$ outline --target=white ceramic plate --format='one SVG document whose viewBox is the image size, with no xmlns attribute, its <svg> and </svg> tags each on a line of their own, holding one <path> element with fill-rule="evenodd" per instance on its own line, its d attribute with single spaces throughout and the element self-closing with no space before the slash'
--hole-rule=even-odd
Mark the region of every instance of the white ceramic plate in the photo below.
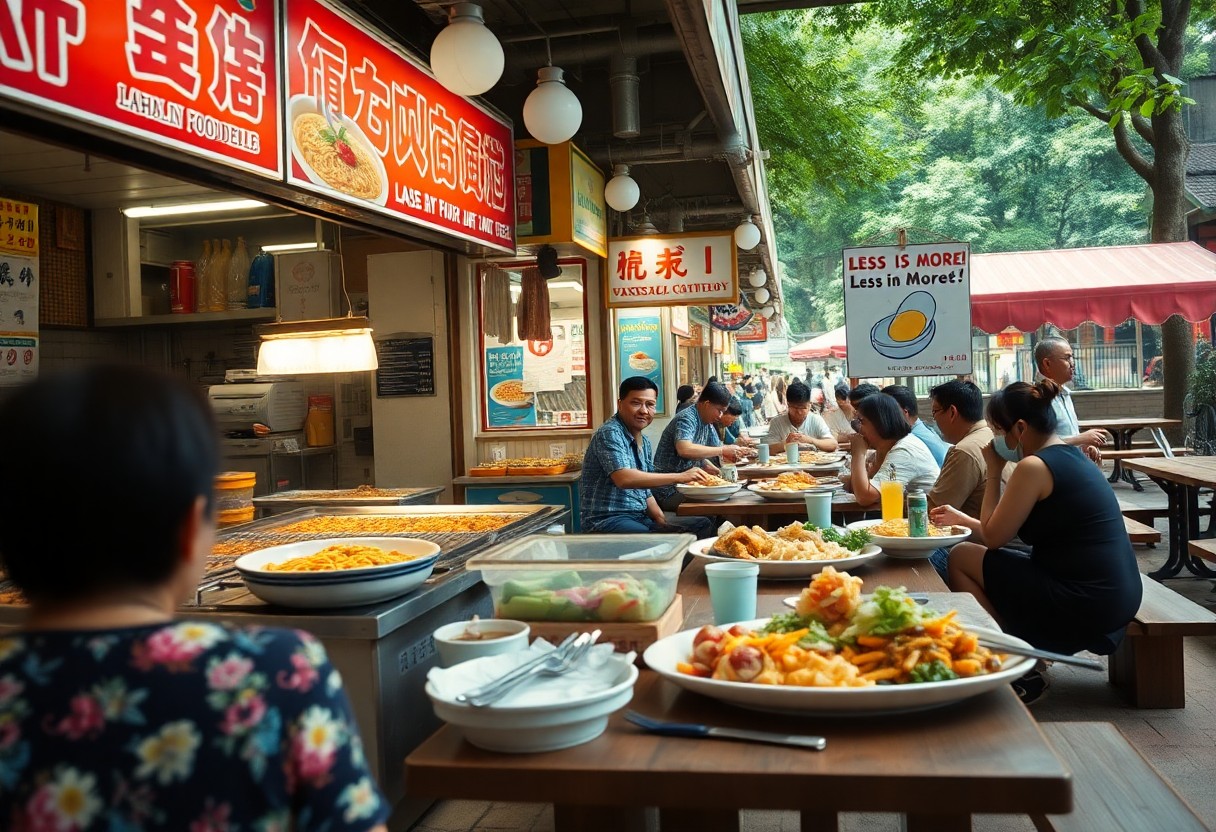
<svg viewBox="0 0 1216 832">
<path fill-rule="evenodd" d="M 288 122 L 286 126 L 286 135 L 290 144 L 293 158 L 299 163 L 309 181 L 316 185 L 334 192 L 349 200 L 360 198 L 335 188 L 324 180 L 310 165 L 296 144 L 293 129 L 294 121 L 300 116 L 306 114 L 321 114 L 315 96 L 297 95 L 291 98 L 288 104 Z M 381 206 L 386 205 L 389 192 L 389 181 L 383 160 L 359 125 L 344 114 L 331 114 L 335 119 L 335 127 L 345 127 L 348 135 L 369 157 L 382 185 L 378 196 L 365 200 Z"/>
<path fill-rule="evenodd" d="M 709 501 L 723 501 L 728 499 L 742 488 L 742 483 L 732 483 L 720 486 L 703 486 L 681 483 L 676 485 L 677 492 L 687 497 Z"/>
<path fill-rule="evenodd" d="M 872 686 L 863 688 L 823 688 L 765 685 L 715 680 L 682 674 L 676 670 L 676 664 L 686 661 L 691 653 L 693 639 L 700 628 L 683 631 L 660 640 L 645 650 L 644 659 L 648 666 L 681 688 L 748 709 L 794 715 L 859 715 L 866 716 L 924 710 L 942 706 L 994 690 L 1008 684 L 1030 670 L 1035 660 L 1028 657 L 1010 656 L 1002 670 L 986 675 L 940 682 Z M 1024 642 L 1006 634 L 980 628 L 967 628 L 978 634 L 986 634 L 1026 646 Z M 761 627 L 768 618 L 742 623 L 749 627 Z"/>
<path fill-rule="evenodd" d="M 866 563 L 882 553 L 882 549 L 876 545 L 871 544 L 862 548 L 858 554 L 847 558 L 831 560 L 751 561 L 759 565 L 759 576 L 766 579 L 783 580 L 807 580 L 815 576 L 826 566 L 832 566 L 838 570 L 857 566 Z M 707 562 L 738 562 L 740 560 L 711 553 L 710 548 L 718 538 L 706 538 L 697 541 L 689 547 L 689 553 Z"/>
<path fill-rule="evenodd" d="M 777 491 L 765 489 L 761 487 L 763 480 L 747 487 L 747 490 L 757 494 L 766 500 L 782 502 L 803 502 L 806 494 L 826 491 L 833 492 L 840 490 L 843 486 L 837 479 L 828 483 L 796 491 Z"/>
<path fill-rule="evenodd" d="M 290 607 L 315 608 L 335 608 L 365 605 L 404 595 L 420 586 L 431 574 L 440 552 L 439 546 L 428 541 L 406 538 L 386 538 L 368 537 L 322 539 L 282 545 L 251 552 L 238 558 L 234 564 L 250 592 L 264 601 Z M 264 565 L 313 554 L 329 546 L 341 544 L 367 545 L 419 556 L 411 561 L 381 566 L 323 572 L 280 572 L 265 570 Z"/>
<path fill-rule="evenodd" d="M 873 540 L 880 545 L 889 557 L 900 559 L 926 559 L 938 548 L 947 548 L 970 537 L 970 530 L 959 526 L 953 526 L 958 533 L 945 536 L 918 538 L 908 537 L 895 537 L 873 534 Z M 881 520 L 861 520 L 848 524 L 847 529 L 868 529 L 882 522 Z"/>
<path fill-rule="evenodd" d="M 498 391 L 500 387 L 511 382 L 513 380 L 505 380 L 494 385 L 490 390 L 490 396 L 496 404 L 509 408 L 528 408 L 532 407 L 534 403 L 535 393 L 529 392 L 526 393 L 526 398 L 520 401 L 510 401 L 502 399 L 498 395 Z"/>
</svg>

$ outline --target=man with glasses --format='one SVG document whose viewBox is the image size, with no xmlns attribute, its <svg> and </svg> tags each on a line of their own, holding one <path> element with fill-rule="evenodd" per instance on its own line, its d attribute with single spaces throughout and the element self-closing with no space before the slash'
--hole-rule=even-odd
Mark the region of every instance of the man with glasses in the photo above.
<svg viewBox="0 0 1216 832">
<path fill-rule="evenodd" d="M 1040 375 L 1055 382 L 1061 390 L 1052 403 L 1057 419 L 1056 433 L 1068 444 L 1081 447 L 1089 458 L 1100 464 L 1101 454 L 1099 448 L 1108 441 L 1107 433 L 1097 428 L 1081 432 L 1069 388 L 1064 386 L 1074 378 L 1075 360 L 1072 348 L 1066 339 L 1058 336 L 1049 336 L 1035 344 L 1034 355 L 1036 367 Z"/>
<path fill-rule="evenodd" d="M 745 458 L 748 452 L 739 445 L 722 445 L 715 426 L 731 405 L 732 396 L 720 383 L 707 384 L 694 406 L 678 413 L 664 429 L 655 452 L 654 462 L 655 472 L 663 474 L 679 474 L 695 468 L 702 468 L 715 475 L 720 471 L 711 460 L 720 457 L 725 461 L 732 462 Z M 675 511 L 683 499 L 673 484 L 654 488 L 654 495 L 660 507 L 668 511 Z"/>
<path fill-rule="evenodd" d="M 801 381 L 795 381 L 786 390 L 787 411 L 770 420 L 767 437 L 772 455 L 784 453 L 784 446 L 789 443 L 797 443 L 802 448 L 809 448 L 819 451 L 835 451 L 839 444 L 822 417 L 811 411 L 811 389 Z"/>
<path fill-rule="evenodd" d="M 679 518 L 670 526 L 651 492 L 652 488 L 679 483 L 704 481 L 707 475 L 700 468 L 691 468 L 680 473 L 654 473 L 652 446 L 642 432 L 653 420 L 657 404 L 657 386 L 648 378 L 636 376 L 624 379 L 620 386 L 616 413 L 596 430 L 585 453 L 580 482 L 580 511 L 581 527 L 584 532 L 617 533 L 677 532 L 689 531 L 699 538 L 709 535 L 712 529 L 706 518 Z"/>
</svg>

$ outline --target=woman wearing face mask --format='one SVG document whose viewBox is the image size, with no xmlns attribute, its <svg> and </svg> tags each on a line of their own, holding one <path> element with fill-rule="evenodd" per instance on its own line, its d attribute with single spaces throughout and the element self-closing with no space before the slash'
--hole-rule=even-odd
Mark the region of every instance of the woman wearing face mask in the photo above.
<svg viewBox="0 0 1216 832">
<path fill-rule="evenodd" d="M 978 531 L 990 549 L 975 543 L 960 543 L 950 551 L 949 583 L 954 590 L 971 592 L 1007 631 L 1040 648 L 1071 654 L 1085 649 L 1101 654 L 1113 653 L 1140 604 L 1142 591 L 1141 580 L 1117 501 L 1102 472 L 1076 447 L 1065 444 L 1058 435 L 1052 403 L 1060 387 L 1046 378 L 1033 385 L 1019 381 L 992 395 L 986 414 L 995 438 L 984 450 L 987 478 L 980 519 L 972 518 L 947 505 L 933 510 L 931 520 L 938 525 L 964 525 Z M 1029 553 L 1002 548 L 1016 536 L 1032 546 Z M 1001 474 L 1007 461 L 1017 463 L 1002 495 Z"/>
</svg>

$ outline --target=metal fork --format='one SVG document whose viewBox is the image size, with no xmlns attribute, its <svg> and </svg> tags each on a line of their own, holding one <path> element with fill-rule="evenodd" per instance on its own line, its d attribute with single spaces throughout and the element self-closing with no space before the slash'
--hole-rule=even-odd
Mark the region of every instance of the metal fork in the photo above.
<svg viewBox="0 0 1216 832">
<path fill-rule="evenodd" d="M 478 708 L 487 706 L 500 699 L 512 690 L 538 675 L 551 676 L 563 675 L 577 665 L 599 638 L 601 631 L 596 630 L 591 633 L 568 637 L 558 648 L 548 653 L 538 662 L 529 663 L 499 679 L 455 697 L 457 702 Z"/>
</svg>

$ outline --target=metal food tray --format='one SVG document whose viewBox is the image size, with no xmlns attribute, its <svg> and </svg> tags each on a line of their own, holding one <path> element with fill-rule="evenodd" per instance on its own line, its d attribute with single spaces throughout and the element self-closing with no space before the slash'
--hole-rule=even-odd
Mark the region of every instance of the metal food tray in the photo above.
<svg viewBox="0 0 1216 832">
<path fill-rule="evenodd" d="M 376 533 L 381 537 L 405 537 L 430 541 L 440 546 L 441 552 L 435 568 L 436 574 L 443 574 L 461 566 L 475 550 L 503 540 L 538 531 L 561 516 L 566 510 L 559 506 L 534 506 L 428 505 L 376 507 L 370 506 L 314 506 L 294 510 L 238 526 L 217 535 L 217 542 L 249 543 L 250 548 L 237 554 L 208 556 L 205 574 L 196 591 L 194 603 L 201 606 L 203 594 L 217 590 L 244 586 L 233 564 L 242 554 L 275 545 L 333 537 L 331 533 L 286 533 L 277 530 L 303 520 L 321 517 L 346 516 L 403 516 L 522 515 L 499 529 L 487 532 L 425 533 Z"/>
<path fill-rule="evenodd" d="M 429 497 L 434 497 L 444 491 L 442 486 L 419 488 L 382 489 L 400 493 L 386 496 L 360 496 L 352 489 L 294 490 L 252 498 L 256 507 L 280 512 L 313 506 L 330 507 L 395 506 L 421 504 Z M 347 496 L 321 496 L 340 493 L 345 490 L 351 493 Z"/>
</svg>

